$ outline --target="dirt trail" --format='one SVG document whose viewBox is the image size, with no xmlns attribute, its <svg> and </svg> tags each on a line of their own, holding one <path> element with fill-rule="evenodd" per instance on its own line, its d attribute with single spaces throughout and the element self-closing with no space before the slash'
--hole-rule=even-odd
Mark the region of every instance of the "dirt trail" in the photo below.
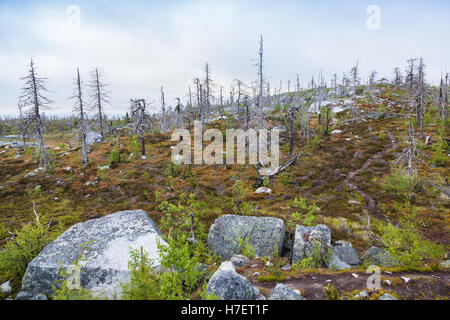
<svg viewBox="0 0 450 320">
<path fill-rule="evenodd" d="M 386 221 L 386 219 L 378 206 L 376 199 L 351 182 L 351 181 L 363 171 L 368 169 L 370 165 L 382 158 L 386 154 L 387 154 L 398 147 L 398 141 L 396 137 L 391 133 L 387 131 L 388 136 L 392 144 L 387 148 L 377 153 L 365 162 L 360 168 L 349 173 L 343 183 L 348 186 L 351 190 L 355 190 L 359 192 L 363 197 L 367 205 L 367 208 L 372 215 L 377 218 L 381 220 Z"/>
<path fill-rule="evenodd" d="M 447 297 L 450 293 L 450 271 L 438 271 L 434 272 L 403 272 L 393 273 L 381 272 L 381 286 L 383 290 L 396 293 L 400 299 L 436 299 L 436 297 Z M 359 271 L 355 272 L 332 274 L 306 274 L 297 276 L 282 283 L 293 289 L 301 290 L 306 298 L 310 300 L 320 300 L 327 299 L 323 289 L 329 284 L 335 286 L 339 293 L 348 292 L 355 290 L 367 290 L 367 278 L 372 275 Z M 254 284 L 267 294 L 276 286 L 276 282 L 254 282 Z M 357 274 L 356 278 L 353 274 Z M 407 283 L 404 279 L 408 280 Z"/>
</svg>

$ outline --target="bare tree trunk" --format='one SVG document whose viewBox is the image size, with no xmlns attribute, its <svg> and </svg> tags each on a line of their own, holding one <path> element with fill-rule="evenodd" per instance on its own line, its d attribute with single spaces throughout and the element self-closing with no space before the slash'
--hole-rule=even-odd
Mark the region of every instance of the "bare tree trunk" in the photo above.
<svg viewBox="0 0 450 320">
<path fill-rule="evenodd" d="M 84 104 L 82 95 L 81 80 L 79 70 L 77 67 L 77 73 L 76 86 L 74 98 L 78 99 L 77 100 L 76 111 L 78 111 L 79 115 L 80 130 L 81 134 L 82 141 L 82 146 L 83 164 L 87 164 L 89 160 L 88 159 L 87 142 L 86 125 L 85 121 Z"/>
<path fill-rule="evenodd" d="M 162 111 L 161 130 L 163 133 L 166 132 L 167 128 L 166 115 L 165 98 L 164 95 L 163 86 L 161 86 L 161 105 Z"/>
<path fill-rule="evenodd" d="M 24 150 L 26 146 L 26 136 L 25 138 L 26 133 L 25 122 L 23 116 L 23 111 L 22 104 L 19 100 L 18 106 L 20 115 L 20 130 L 22 138 L 23 146 Z"/>
<path fill-rule="evenodd" d="M 263 37 L 261 36 L 260 40 L 259 61 L 259 90 L 259 128 L 262 129 L 263 127 Z"/>
<path fill-rule="evenodd" d="M 114 122 L 110 121 L 109 129 L 110 137 L 110 146 L 113 146 L 113 123 Z"/>
</svg>

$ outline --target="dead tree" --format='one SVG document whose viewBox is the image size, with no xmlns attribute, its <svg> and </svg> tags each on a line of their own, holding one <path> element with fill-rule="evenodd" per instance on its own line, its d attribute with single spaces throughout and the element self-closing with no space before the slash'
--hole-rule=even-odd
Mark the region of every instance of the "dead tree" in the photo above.
<svg viewBox="0 0 450 320">
<path fill-rule="evenodd" d="M 376 71 L 373 71 L 370 76 L 369 79 L 369 89 L 371 97 L 373 98 L 373 95 L 374 89 L 377 73 Z"/>
<path fill-rule="evenodd" d="M 147 112 L 146 107 L 147 107 L 145 99 L 139 99 L 135 100 L 131 99 L 131 115 L 134 125 L 134 133 L 137 134 L 141 143 L 141 155 L 144 159 L 146 155 L 145 144 L 145 133 L 152 125 L 150 116 Z"/>
<path fill-rule="evenodd" d="M 406 70 L 406 74 L 405 81 L 407 84 L 410 90 L 412 90 L 414 85 L 415 77 L 415 61 L 418 59 L 414 58 L 410 58 L 412 59 L 407 60 L 408 65 Z"/>
<path fill-rule="evenodd" d="M 263 75 L 263 38 L 261 34 L 260 41 L 259 56 L 258 69 L 258 73 L 259 93 L 258 106 L 259 112 L 258 116 L 259 128 L 263 129 L 264 116 L 263 113 L 263 80 L 264 82 Z"/>
<path fill-rule="evenodd" d="M 411 122 L 408 129 L 408 135 L 405 141 L 407 143 L 407 147 L 403 151 L 394 161 L 394 165 L 398 165 L 403 166 L 406 164 L 409 176 L 413 175 L 415 171 L 415 163 L 420 162 L 424 163 L 422 156 L 420 152 L 416 147 L 417 143 L 416 142 L 414 130 L 414 127 Z"/>
<path fill-rule="evenodd" d="M 25 150 L 26 144 L 26 129 L 25 122 L 23 114 L 23 106 L 21 101 L 19 99 L 18 105 L 20 120 L 19 128 L 21 136 L 22 136 L 23 147 Z"/>
<path fill-rule="evenodd" d="M 87 138 L 87 121 L 85 111 L 85 107 L 82 92 L 82 83 L 79 70 L 77 67 L 77 76 L 74 83 L 75 87 L 73 95 L 69 99 L 75 100 L 74 107 L 74 111 L 78 120 L 79 128 L 78 128 L 81 139 L 82 148 L 83 164 L 87 164 L 89 160 L 88 161 Z"/>
<path fill-rule="evenodd" d="M 110 121 L 109 127 L 110 141 L 110 146 L 113 146 L 113 121 Z"/>
<path fill-rule="evenodd" d="M 298 107 L 291 106 L 288 112 L 289 132 L 289 154 L 293 155 L 294 144 L 295 134 L 295 124 L 296 112 L 298 111 Z"/>
<path fill-rule="evenodd" d="M 207 63 L 206 62 L 205 69 L 205 78 L 204 83 L 205 93 L 204 97 L 206 110 L 205 115 L 206 120 L 209 120 L 210 115 L 211 111 L 211 101 L 213 97 L 212 91 L 213 83 L 210 72 L 209 64 Z"/>
<path fill-rule="evenodd" d="M 424 113 L 425 97 L 425 79 L 424 81 L 425 74 L 424 70 L 425 66 L 422 58 L 420 58 L 419 66 L 418 67 L 417 78 L 414 85 L 414 99 L 416 107 L 416 115 L 417 123 L 420 127 L 420 135 L 423 139 Z"/>
<path fill-rule="evenodd" d="M 223 122 L 224 117 L 223 110 L 223 86 L 220 86 L 220 98 L 219 102 L 218 109 L 220 116 L 220 117 Z"/>
<path fill-rule="evenodd" d="M 441 78 L 439 90 L 439 116 L 442 120 L 445 116 L 445 112 L 444 95 L 444 85 L 443 83 L 444 81 L 442 77 Z"/>
<path fill-rule="evenodd" d="M 182 106 L 179 98 L 176 98 L 177 102 L 177 104 L 175 108 L 175 110 L 177 117 L 177 127 L 181 127 L 183 125 L 182 116 Z"/>
<path fill-rule="evenodd" d="M 163 133 L 166 132 L 167 128 L 167 117 L 166 112 L 165 97 L 164 93 L 163 86 L 161 86 L 161 108 L 162 112 L 161 119 L 161 130 Z"/>
<path fill-rule="evenodd" d="M 393 83 L 395 87 L 395 89 L 399 89 L 401 87 L 403 79 L 402 76 L 402 74 L 399 68 L 397 66 L 394 70 L 394 79 Z"/>
<path fill-rule="evenodd" d="M 194 78 L 194 83 L 196 86 L 196 93 L 197 111 L 197 119 L 202 119 L 203 108 L 202 104 L 201 93 L 201 88 L 200 79 L 198 78 Z"/>
<path fill-rule="evenodd" d="M 236 102 L 237 106 L 237 112 L 238 114 L 241 112 L 240 107 L 241 100 L 241 96 L 245 94 L 243 90 L 243 87 L 245 87 L 244 83 L 241 80 L 237 79 L 235 81 L 237 85 L 237 98 Z"/>
<path fill-rule="evenodd" d="M 28 75 L 22 78 L 25 82 L 20 99 L 27 110 L 26 120 L 25 123 L 27 124 L 33 125 L 33 133 L 38 141 L 38 145 L 37 152 L 40 166 L 46 168 L 51 167 L 49 156 L 45 148 L 44 137 L 44 127 L 43 118 L 40 111 L 49 109 L 49 105 L 52 101 L 43 94 L 48 91 L 46 84 L 48 79 L 44 78 L 38 77 L 33 60 L 31 60 Z"/>
<path fill-rule="evenodd" d="M 107 84 L 103 82 L 102 77 L 103 79 L 103 74 L 98 68 L 94 68 L 96 69 L 91 73 L 90 83 L 89 81 L 88 87 L 90 90 L 90 97 L 92 101 L 91 106 L 92 110 L 96 111 L 97 113 L 96 115 L 98 124 L 100 129 L 100 134 L 103 142 L 104 136 L 104 128 L 103 124 L 105 117 L 104 110 L 104 106 L 110 103 L 110 96 L 107 90 L 106 91 Z"/>
</svg>

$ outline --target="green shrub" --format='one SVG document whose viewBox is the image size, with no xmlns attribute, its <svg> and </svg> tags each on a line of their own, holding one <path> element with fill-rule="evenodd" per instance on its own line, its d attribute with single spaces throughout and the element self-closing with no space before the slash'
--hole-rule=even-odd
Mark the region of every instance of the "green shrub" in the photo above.
<svg viewBox="0 0 450 320">
<path fill-rule="evenodd" d="M 23 225 L 20 230 L 15 235 L 12 240 L 8 241 L 3 251 L 0 252 L 0 278 L 11 281 L 11 285 L 14 292 L 18 291 L 21 286 L 21 282 L 29 263 L 41 252 L 43 248 L 54 240 L 59 233 L 59 231 L 51 232 L 47 219 L 44 217 L 38 217 L 32 222 Z"/>
<path fill-rule="evenodd" d="M 135 159 L 139 158 L 141 151 L 141 144 L 140 140 L 136 137 L 134 136 L 130 136 L 129 139 L 129 143 L 130 151 L 132 154 L 132 158 Z"/>
<path fill-rule="evenodd" d="M 385 191 L 391 193 L 396 196 L 400 198 L 409 198 L 410 195 L 414 190 L 418 184 L 418 177 L 414 175 L 409 176 L 404 169 L 400 168 L 394 168 L 388 176 L 386 177 L 382 186 Z"/>
<path fill-rule="evenodd" d="M 444 140 L 440 137 L 438 137 L 438 141 L 433 148 L 434 152 L 431 159 L 431 163 L 437 166 L 440 166 L 445 167 L 448 163 L 449 162 L 447 153 L 448 147 L 448 146 L 445 140 Z"/>
<path fill-rule="evenodd" d="M 326 253 L 319 242 L 313 242 L 312 249 L 309 256 L 303 259 L 292 264 L 292 268 L 298 271 L 311 269 L 318 268 L 328 267 L 330 256 L 331 258 L 331 248 Z"/>
<path fill-rule="evenodd" d="M 118 149 L 114 149 L 109 153 L 108 163 L 107 163 L 109 167 L 113 169 L 117 167 L 119 163 L 119 154 L 117 150 Z"/>
<path fill-rule="evenodd" d="M 339 300 L 340 298 L 339 292 L 338 291 L 336 287 L 330 284 L 329 284 L 325 287 L 324 292 L 328 300 Z"/>
<path fill-rule="evenodd" d="M 129 263 L 130 275 L 130 282 L 122 285 L 122 299 L 127 300 L 184 300 L 188 299 L 198 286 L 203 276 L 204 271 L 200 267 L 198 257 L 192 253 L 191 246 L 184 235 L 169 238 L 166 246 L 158 242 L 158 250 L 161 257 L 161 272 L 154 270 L 154 263 L 143 249 L 130 251 L 131 259 Z"/>
<path fill-rule="evenodd" d="M 410 214 L 405 218 L 400 220 L 400 227 L 397 227 L 390 223 L 382 230 L 382 240 L 385 245 L 387 252 L 393 257 L 394 261 L 402 266 L 413 268 L 418 267 L 421 262 L 428 259 L 437 261 L 440 257 L 444 255 L 444 249 L 440 246 L 424 239 L 417 230 L 416 208 L 413 207 Z"/>
<path fill-rule="evenodd" d="M 240 250 L 242 254 L 251 259 L 253 259 L 255 256 L 255 249 L 247 242 L 249 242 L 249 238 L 242 239 L 241 237 L 238 239 L 239 243 L 239 247 L 242 249 Z"/>
<path fill-rule="evenodd" d="M 307 204 L 307 200 L 303 197 L 299 197 L 294 199 L 293 204 L 296 208 L 301 210 L 293 213 L 289 222 L 289 226 L 294 229 L 296 224 L 301 224 L 305 225 L 310 226 L 317 224 L 316 212 L 320 209 L 314 204 Z"/>
</svg>

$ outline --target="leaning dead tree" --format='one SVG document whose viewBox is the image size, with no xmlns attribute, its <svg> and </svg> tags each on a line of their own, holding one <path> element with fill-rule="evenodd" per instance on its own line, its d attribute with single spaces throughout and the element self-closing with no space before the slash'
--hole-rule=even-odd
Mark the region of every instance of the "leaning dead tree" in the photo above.
<svg viewBox="0 0 450 320">
<path fill-rule="evenodd" d="M 261 175 L 260 169 L 264 166 L 259 161 L 255 166 L 255 167 L 257 175 L 257 185 L 263 185 L 265 179 L 270 179 L 276 176 L 286 170 L 290 166 L 295 164 L 300 156 L 303 155 L 303 152 L 299 154 L 294 154 L 286 163 L 268 172 L 264 175 Z"/>
<path fill-rule="evenodd" d="M 145 99 L 139 99 L 135 100 L 131 99 L 131 116 L 133 120 L 134 128 L 134 133 L 138 135 L 141 143 L 141 158 L 145 158 L 146 154 L 145 145 L 145 132 L 149 129 L 151 129 L 152 124 L 150 115 L 147 113 L 146 108 L 147 107 Z"/>
<path fill-rule="evenodd" d="M 75 87 L 73 95 L 69 99 L 74 99 L 74 111 L 78 120 L 79 128 L 78 128 L 81 139 L 82 148 L 83 164 L 87 164 L 89 160 L 88 161 L 87 140 L 87 121 L 85 111 L 85 106 L 82 93 L 82 81 L 81 81 L 79 69 L 77 67 L 77 77 L 74 82 Z"/>
<path fill-rule="evenodd" d="M 105 135 L 104 130 L 104 125 L 103 123 L 105 119 L 104 108 L 105 105 L 110 103 L 110 96 L 108 91 L 106 90 L 107 84 L 102 81 L 103 74 L 98 68 L 94 68 L 96 69 L 91 73 L 90 81 L 88 87 L 90 90 L 90 97 L 92 101 L 91 105 L 91 109 L 96 111 L 98 115 L 96 115 L 99 127 L 102 140 L 103 140 Z"/>
<path fill-rule="evenodd" d="M 49 91 L 48 90 L 46 84 L 48 79 L 44 78 L 38 77 L 33 60 L 31 60 L 28 72 L 28 75 L 22 78 L 25 82 L 20 99 L 22 101 L 24 108 L 27 108 L 25 124 L 32 125 L 33 133 L 38 141 L 38 148 L 36 149 L 39 160 L 39 163 L 41 167 L 47 168 L 51 166 L 49 156 L 45 148 L 44 137 L 44 127 L 43 118 L 40 111 L 49 109 L 49 105 L 52 101 L 43 94 Z"/>
</svg>

